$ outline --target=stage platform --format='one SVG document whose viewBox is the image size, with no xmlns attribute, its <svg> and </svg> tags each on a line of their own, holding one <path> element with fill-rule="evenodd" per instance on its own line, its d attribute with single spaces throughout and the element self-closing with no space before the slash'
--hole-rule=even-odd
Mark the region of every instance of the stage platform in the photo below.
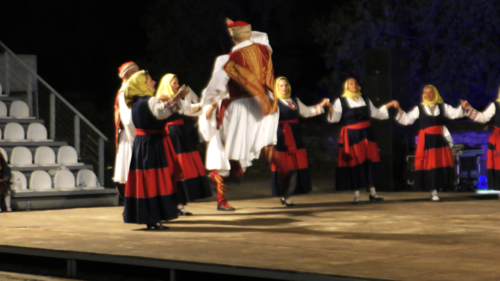
<svg viewBox="0 0 500 281">
<path fill-rule="evenodd" d="M 329 193 L 293 197 L 296 206 L 287 208 L 282 206 L 277 198 L 266 198 L 231 201 L 237 212 L 218 212 L 213 201 L 188 204 L 188 209 L 196 215 L 165 223 L 171 229 L 164 231 L 146 231 L 144 225 L 124 224 L 121 219 L 122 207 L 109 207 L 0 213 L 0 252 L 67 259 L 69 275 L 75 275 L 78 261 L 91 261 L 246 276 L 286 280 L 500 280 L 500 202 L 495 195 L 479 195 L 471 193 L 441 193 L 442 203 L 429 202 L 429 193 L 380 193 L 387 201 L 380 203 L 368 203 L 366 194 L 361 194 L 364 201 L 356 205 L 352 204 L 352 193 Z"/>
</svg>

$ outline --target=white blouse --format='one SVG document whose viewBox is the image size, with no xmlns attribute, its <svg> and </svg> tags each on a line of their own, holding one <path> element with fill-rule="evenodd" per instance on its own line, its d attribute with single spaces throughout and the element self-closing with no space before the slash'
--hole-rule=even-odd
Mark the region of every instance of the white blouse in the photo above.
<svg viewBox="0 0 500 281">
<path fill-rule="evenodd" d="M 316 116 L 321 114 L 325 112 L 324 111 L 323 107 L 316 105 L 311 106 L 307 106 L 300 101 L 301 100 L 297 98 L 297 102 L 299 109 L 299 113 L 302 117 L 306 118 Z M 293 99 L 292 98 L 288 98 L 286 99 L 278 99 L 281 103 L 286 105 L 289 106 L 288 103 L 295 103 Z"/>
<path fill-rule="evenodd" d="M 371 118 L 379 119 L 384 120 L 389 118 L 389 114 L 387 109 L 385 105 L 378 108 L 375 107 L 372 102 L 368 98 L 370 108 Z M 333 123 L 339 122 L 342 116 L 342 107 L 341 102 L 339 97 L 333 104 L 333 115 L 328 115 L 328 122 Z M 348 104 L 350 108 L 356 108 L 366 106 L 365 100 L 361 97 L 356 101 L 354 99 L 347 97 L 346 99 Z"/>
<path fill-rule="evenodd" d="M 400 115 L 400 113 L 397 114 L 396 119 L 400 124 L 405 125 L 410 125 L 414 123 L 420 116 L 419 107 L 417 106 L 407 113 L 403 111 Z M 461 106 L 454 108 L 448 104 L 444 104 L 444 115 L 449 119 L 455 119 L 461 118 L 465 115 Z M 431 106 L 427 105 L 428 106 L 424 106 L 425 114 L 432 116 L 437 116 L 441 113 L 438 105 L 434 105 L 431 111 Z"/>
<path fill-rule="evenodd" d="M 473 120 L 476 122 L 483 123 L 485 123 L 489 121 L 495 116 L 496 112 L 496 108 L 494 103 L 491 103 L 486 109 L 485 111 L 481 112 L 477 111 L 476 115 Z M 469 111 L 469 115 L 471 112 L 473 111 Z"/>
</svg>

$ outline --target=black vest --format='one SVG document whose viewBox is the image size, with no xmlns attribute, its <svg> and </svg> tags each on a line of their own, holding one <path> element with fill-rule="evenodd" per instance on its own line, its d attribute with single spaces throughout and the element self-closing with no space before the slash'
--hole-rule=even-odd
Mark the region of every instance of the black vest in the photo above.
<svg viewBox="0 0 500 281">
<path fill-rule="evenodd" d="M 342 109 L 342 116 L 341 121 L 343 125 L 350 125 L 355 124 L 366 121 L 369 121 L 371 116 L 370 112 L 369 99 L 362 96 L 360 97 L 364 100 L 366 105 L 361 107 L 352 108 L 348 105 L 347 98 L 344 97 L 340 98 Z"/>
<path fill-rule="evenodd" d="M 444 125 L 445 116 L 444 111 L 444 104 L 441 104 L 435 105 L 439 107 L 440 112 L 438 116 L 432 116 L 427 114 L 423 105 L 419 104 L 419 120 L 420 128 L 423 129 L 434 126 L 440 126 Z"/>
</svg>

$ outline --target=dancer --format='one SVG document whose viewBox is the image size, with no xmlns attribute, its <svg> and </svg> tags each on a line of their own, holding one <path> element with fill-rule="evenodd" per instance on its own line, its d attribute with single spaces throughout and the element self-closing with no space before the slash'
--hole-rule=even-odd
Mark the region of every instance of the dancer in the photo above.
<svg viewBox="0 0 500 281">
<path fill-rule="evenodd" d="M 177 218 L 178 214 L 175 191 L 166 155 L 168 150 L 164 129 L 168 118 L 172 115 L 173 109 L 169 108 L 167 103 L 159 100 L 153 96 L 155 91 L 155 82 L 146 71 L 142 70 L 133 75 L 127 83 L 125 90 L 125 99 L 127 106 L 131 109 L 133 122 L 136 127 L 136 135 L 133 145 L 133 152 L 125 192 L 124 223 L 147 224 L 148 229 L 166 229 L 160 222 Z"/>
<path fill-rule="evenodd" d="M 289 192 L 290 186 L 294 186 L 297 174 L 293 173 L 288 174 L 288 169 L 284 163 L 280 163 L 273 146 L 277 141 L 278 112 L 277 99 L 272 92 L 274 77 L 273 66 L 271 56 L 271 49 L 266 33 L 252 32 L 250 24 L 240 21 L 234 22 L 227 19 L 228 28 L 235 44 L 230 54 L 219 56 L 216 60 L 212 76 L 210 81 L 202 96 L 201 106 L 216 104 L 222 101 L 220 110 L 221 128 L 225 155 L 230 160 L 239 161 L 245 168 L 251 165 L 251 161 L 258 158 L 261 153 L 268 162 L 273 162 L 280 167 L 280 182 L 285 194 Z M 229 94 L 229 98 L 224 98 Z"/>
<path fill-rule="evenodd" d="M 494 129 L 488 141 L 487 160 L 487 174 L 488 188 L 497 190 L 500 189 L 500 86 L 498 89 L 498 96 L 497 100 L 489 105 L 483 112 L 479 112 L 470 105 L 468 101 L 461 100 L 462 107 L 467 111 L 466 115 L 473 121 L 481 123 L 485 123 L 489 121 L 493 118 L 494 122 Z"/>
<path fill-rule="evenodd" d="M 135 128 L 131 116 L 131 112 L 125 102 L 124 92 L 127 80 L 130 77 L 139 70 L 138 65 L 131 61 L 126 63 L 119 67 L 119 76 L 122 80 L 122 85 L 117 94 L 114 107 L 115 119 L 115 136 L 116 154 L 113 179 L 119 189 L 120 195 L 124 196 L 124 190 L 127 180 L 128 172 L 132 155 L 132 146 L 135 136 Z"/>
<path fill-rule="evenodd" d="M 419 190 L 427 189 L 431 191 L 431 201 L 435 202 L 440 201 L 437 191 L 438 188 L 446 188 L 452 184 L 455 176 L 454 163 L 449 144 L 444 135 L 444 123 L 445 117 L 449 119 L 455 119 L 463 117 L 463 110 L 461 106 L 456 108 L 444 103 L 436 87 L 432 85 L 426 85 L 423 89 L 422 103 L 406 114 L 397 103 L 398 112 L 396 119 L 401 125 L 409 125 L 414 124 L 415 120 L 420 119 L 420 129 L 418 140 L 417 149 L 415 155 L 415 188 Z"/>
<path fill-rule="evenodd" d="M 12 212 L 11 205 L 11 181 L 12 175 L 10 166 L 7 163 L 2 153 L 0 151 L 0 199 L 4 199 L 5 206 L 5 210 L 8 212 Z M 0 213 L 2 210 L 0 206 L 0 208 Z"/>
<path fill-rule="evenodd" d="M 336 174 L 336 186 L 337 190 L 354 190 L 354 203 L 360 202 L 360 189 L 369 187 L 369 201 L 381 201 L 384 199 L 377 195 L 375 186 L 379 183 L 380 157 L 378 151 L 378 147 L 371 128 L 370 117 L 377 119 L 384 120 L 389 118 L 388 108 L 399 106 L 398 101 L 392 101 L 384 105 L 377 109 L 373 104 L 370 99 L 364 97 L 360 91 L 361 88 L 354 78 L 348 78 L 344 84 L 344 91 L 341 98 L 337 99 L 333 105 L 333 114 L 327 119 L 330 123 L 342 121 L 343 126 L 340 135 L 339 141 L 338 164 Z"/>
<path fill-rule="evenodd" d="M 212 193 L 200 155 L 198 151 L 191 141 L 184 125 L 184 121 L 181 115 L 197 116 L 202 113 L 198 106 L 191 103 L 192 96 L 190 99 L 181 100 L 176 106 L 180 109 L 165 120 L 167 121 L 165 128 L 168 165 L 176 188 L 179 215 L 193 215 L 183 207 L 188 203 L 195 200 L 211 197 Z M 174 74 L 166 74 L 161 80 L 160 84 L 157 91 L 156 98 L 169 100 L 173 98 L 179 91 L 186 90 L 192 95 L 196 96 L 189 87 L 179 85 L 178 77 Z M 193 114 L 192 112 L 198 112 Z"/>
<path fill-rule="evenodd" d="M 275 149 L 280 160 L 288 165 L 290 170 L 297 171 L 297 183 L 293 190 L 293 194 L 303 194 L 308 193 L 312 190 L 311 186 L 311 182 L 308 169 L 307 154 L 305 147 L 302 140 L 301 130 L 298 122 L 299 116 L 307 118 L 323 114 L 325 106 L 331 106 L 329 99 L 325 98 L 318 104 L 314 106 L 305 106 L 297 97 L 291 98 L 291 87 L 286 77 L 279 77 L 275 80 L 274 92 L 277 96 L 279 100 L 278 104 L 279 108 L 279 122 L 277 143 Z M 282 204 L 288 207 L 294 205 L 288 196 L 282 195 L 277 185 L 278 181 L 277 167 L 271 164 L 272 175 L 271 184 L 273 196 L 279 196 Z"/>
</svg>

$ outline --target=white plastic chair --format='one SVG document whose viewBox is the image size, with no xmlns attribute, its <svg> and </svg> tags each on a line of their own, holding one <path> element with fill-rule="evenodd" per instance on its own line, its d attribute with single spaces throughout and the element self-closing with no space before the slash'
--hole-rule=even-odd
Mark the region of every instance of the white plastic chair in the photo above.
<svg viewBox="0 0 500 281">
<path fill-rule="evenodd" d="M 9 160 L 9 156 L 7 152 L 5 151 L 6 150 L 0 147 L 0 151 L 2 154 L 6 162 L 9 163 L 8 160 Z"/>
<path fill-rule="evenodd" d="M 0 101 L 0 118 L 9 118 L 8 115 L 7 107 L 5 103 L 2 101 Z"/>
<path fill-rule="evenodd" d="M 24 147 L 15 147 L 12 151 L 10 159 L 10 162 L 11 166 L 24 167 L 33 167 L 38 165 L 33 164 L 33 160 L 31 151 L 28 148 Z"/>
<path fill-rule="evenodd" d="M 16 142 L 20 142 L 29 141 L 25 139 L 25 132 L 23 127 L 18 123 L 9 123 L 5 126 L 4 133 L 4 139 L 9 141 Z"/>
<path fill-rule="evenodd" d="M 26 140 L 27 139 L 33 141 L 46 141 L 44 142 L 50 141 L 54 141 L 51 139 L 47 139 L 47 131 L 44 125 L 39 123 L 33 123 L 31 124 L 30 124 L 27 130 Z"/>
<path fill-rule="evenodd" d="M 73 147 L 69 146 L 61 146 L 58 151 L 57 156 L 57 163 L 58 163 L 65 166 L 77 166 L 84 165 L 84 163 L 80 162 L 78 162 L 78 156 L 76 151 Z"/>
<path fill-rule="evenodd" d="M 18 171 L 13 171 L 11 172 L 12 176 L 11 180 L 13 183 L 13 184 L 10 189 L 17 193 L 18 192 L 28 192 L 32 190 L 27 189 L 27 181 L 26 176 L 22 173 Z"/>
<path fill-rule="evenodd" d="M 52 187 L 52 179 L 50 175 L 45 171 L 39 170 L 32 172 L 30 179 L 30 189 L 38 192 L 55 191 L 57 190 L 53 188 Z"/>
<path fill-rule="evenodd" d="M 91 170 L 87 169 L 83 169 L 78 172 L 76 180 L 76 184 L 77 186 L 82 188 L 83 189 L 96 189 L 101 188 L 101 187 L 94 172 Z"/>
<path fill-rule="evenodd" d="M 17 100 L 18 101 L 13 101 L 10 107 L 9 112 L 9 116 L 16 118 L 33 118 L 35 117 L 30 117 L 29 108 L 27 104 L 23 101 Z"/>
<path fill-rule="evenodd" d="M 56 163 L 56 159 L 54 151 L 49 147 L 45 146 L 41 146 L 39 147 L 38 147 L 35 153 L 34 160 L 34 164 L 41 166 L 60 166 L 61 164 Z"/>
<path fill-rule="evenodd" d="M 73 173 L 68 170 L 60 170 L 56 172 L 55 177 L 55 188 L 62 191 L 70 191 L 79 189 L 75 186 L 75 178 L 73 174 Z"/>
</svg>

